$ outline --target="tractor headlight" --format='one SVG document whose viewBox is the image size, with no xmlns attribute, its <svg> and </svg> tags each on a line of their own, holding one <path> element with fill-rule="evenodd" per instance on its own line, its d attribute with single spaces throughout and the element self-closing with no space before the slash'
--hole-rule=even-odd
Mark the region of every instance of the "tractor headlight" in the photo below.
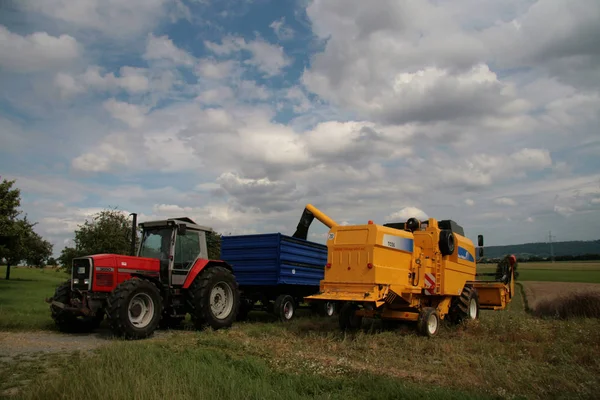
<svg viewBox="0 0 600 400">
<path fill-rule="evenodd" d="M 89 283 L 89 279 L 85 279 L 84 282 L 85 285 L 88 285 Z"/>
<path fill-rule="evenodd" d="M 79 282 L 79 280 L 78 279 L 74 279 L 73 282 L 74 284 L 78 284 Z"/>
</svg>

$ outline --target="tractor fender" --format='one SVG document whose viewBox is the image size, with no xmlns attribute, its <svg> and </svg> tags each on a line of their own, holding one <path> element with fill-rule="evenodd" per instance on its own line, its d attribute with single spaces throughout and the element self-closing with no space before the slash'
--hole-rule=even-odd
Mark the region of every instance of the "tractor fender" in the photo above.
<svg viewBox="0 0 600 400">
<path fill-rule="evenodd" d="M 159 290 L 162 288 L 162 284 L 160 280 L 158 278 L 144 274 L 136 273 L 132 273 L 130 278 L 135 278 L 147 280 L 155 284 Z"/>
<path fill-rule="evenodd" d="M 220 266 L 225 268 L 232 272 L 233 272 L 233 268 L 229 264 L 224 261 L 216 260 L 198 259 L 193 266 L 190 271 L 183 285 L 183 289 L 188 289 L 195 279 L 197 275 L 205 269 L 212 266 Z"/>
</svg>

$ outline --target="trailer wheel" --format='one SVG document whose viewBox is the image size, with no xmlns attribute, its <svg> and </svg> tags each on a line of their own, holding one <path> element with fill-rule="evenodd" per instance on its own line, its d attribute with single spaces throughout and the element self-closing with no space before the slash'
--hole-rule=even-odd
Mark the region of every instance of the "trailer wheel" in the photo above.
<svg viewBox="0 0 600 400">
<path fill-rule="evenodd" d="M 107 312 L 112 330 L 115 335 L 124 337 L 128 339 L 143 339 L 151 336 L 158 327 L 162 317 L 163 307 L 162 298 L 158 287 L 152 282 L 145 279 L 134 278 L 123 282 L 116 287 L 107 301 Z"/>
<path fill-rule="evenodd" d="M 92 316 L 86 317 L 78 316 L 69 311 L 64 310 L 56 306 L 51 306 L 51 315 L 59 331 L 66 333 L 88 333 L 98 328 L 104 317 L 104 313 L 101 309 L 96 316 Z M 51 299 L 66 305 L 69 305 L 74 295 L 73 291 L 71 289 L 71 281 L 69 280 L 59 285 L 55 290 L 55 294 Z"/>
<path fill-rule="evenodd" d="M 362 323 L 362 317 L 356 315 L 356 311 L 358 311 L 358 305 L 350 302 L 346 302 L 342 307 L 339 314 L 339 326 L 342 331 L 352 331 L 356 330 L 360 328 Z"/>
<path fill-rule="evenodd" d="M 452 300 L 451 306 L 449 312 L 449 318 L 454 324 L 458 324 L 466 320 L 474 320 L 479 318 L 480 308 L 479 300 L 477 291 L 473 288 L 469 286 L 465 286 L 460 296 L 456 297 Z"/>
<path fill-rule="evenodd" d="M 295 313 L 296 304 L 293 298 L 289 295 L 279 295 L 275 301 L 274 308 L 274 312 L 279 319 L 284 322 L 290 320 L 294 317 Z"/>
<path fill-rule="evenodd" d="M 423 335 L 428 337 L 432 337 L 436 335 L 439 331 L 440 323 L 440 317 L 437 309 L 430 307 L 425 307 L 421 312 L 419 316 L 418 323 L 418 327 L 419 333 Z"/>
<path fill-rule="evenodd" d="M 216 330 L 230 327 L 236 319 L 239 308 L 239 302 L 240 294 L 238 285 L 233 274 L 228 270 L 220 266 L 215 266 L 204 270 L 196 278 L 188 290 L 188 299 L 187 303 L 190 310 L 191 317 L 196 329 L 202 329 L 208 325 Z"/>
<path fill-rule="evenodd" d="M 247 319 L 249 312 L 253 309 L 254 305 L 254 301 L 250 299 L 245 298 L 241 298 L 239 308 L 237 316 L 237 321 L 244 321 Z"/>
</svg>

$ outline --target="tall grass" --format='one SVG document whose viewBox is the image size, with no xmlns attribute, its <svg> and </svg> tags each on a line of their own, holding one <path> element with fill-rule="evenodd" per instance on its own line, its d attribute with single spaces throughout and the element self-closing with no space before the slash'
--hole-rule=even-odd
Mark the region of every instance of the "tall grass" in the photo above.
<svg viewBox="0 0 600 400">
<path fill-rule="evenodd" d="M 580 318 L 600 318 L 600 292 L 591 291 L 585 292 L 576 292 L 562 295 L 548 299 L 544 299 L 539 301 L 532 312 L 534 316 L 543 317 L 548 317 L 561 319 Z"/>
<path fill-rule="evenodd" d="M 96 357 L 78 357 L 65 366 L 59 375 L 36 382 L 22 395 L 22 399 L 128 399 L 212 399 L 346 399 L 457 399 L 486 398 L 430 386 L 419 386 L 396 379 L 364 373 L 359 373 L 341 377 L 331 377 L 312 374 L 308 371 L 297 371 L 294 375 L 272 367 L 258 357 L 232 353 L 216 348 L 207 348 L 201 343 L 196 343 L 192 340 L 183 346 L 172 347 L 168 344 L 138 343 L 117 344 L 100 351 Z"/>
</svg>

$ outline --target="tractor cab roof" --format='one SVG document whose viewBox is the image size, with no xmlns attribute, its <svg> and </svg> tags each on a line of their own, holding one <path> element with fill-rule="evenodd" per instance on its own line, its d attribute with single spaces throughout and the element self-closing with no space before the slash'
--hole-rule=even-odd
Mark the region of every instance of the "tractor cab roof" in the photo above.
<svg viewBox="0 0 600 400">
<path fill-rule="evenodd" d="M 204 231 L 208 232 L 212 232 L 214 230 L 212 228 L 196 224 L 193 220 L 187 217 L 181 217 L 179 218 L 172 218 L 161 220 L 148 221 L 138 224 L 143 228 L 161 227 L 170 226 L 181 225 L 185 225 L 187 229 Z"/>
</svg>

